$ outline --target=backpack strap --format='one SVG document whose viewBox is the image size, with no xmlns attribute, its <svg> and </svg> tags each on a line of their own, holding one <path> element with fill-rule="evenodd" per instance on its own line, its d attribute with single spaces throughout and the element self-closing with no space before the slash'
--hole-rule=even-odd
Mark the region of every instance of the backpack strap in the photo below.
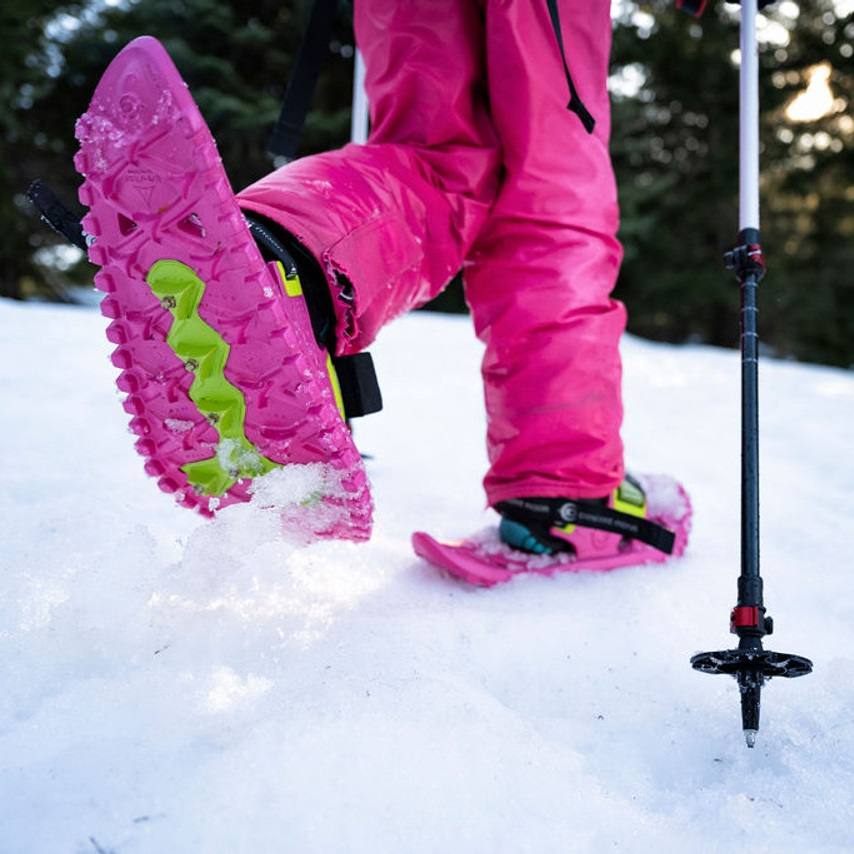
<svg viewBox="0 0 854 854">
<path fill-rule="evenodd" d="M 314 0 L 307 28 L 298 52 L 293 71 L 286 90 L 280 114 L 273 131 L 268 148 L 271 153 L 290 161 L 295 157 L 323 62 L 327 56 L 339 0 Z"/>
</svg>

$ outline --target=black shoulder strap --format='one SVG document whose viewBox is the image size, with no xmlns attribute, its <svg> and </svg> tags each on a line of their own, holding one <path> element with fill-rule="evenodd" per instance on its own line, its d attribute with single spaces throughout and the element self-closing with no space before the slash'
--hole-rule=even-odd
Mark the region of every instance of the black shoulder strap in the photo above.
<svg viewBox="0 0 854 854">
<path fill-rule="evenodd" d="M 557 40 L 567 83 L 570 91 L 570 101 L 566 107 L 577 115 L 588 133 L 593 133 L 596 122 L 581 100 L 573 81 L 566 56 L 565 47 L 560 22 L 558 6 L 558 0 L 546 0 L 552 24 Z"/>
<path fill-rule="evenodd" d="M 286 90 L 280 115 L 274 128 L 269 147 L 271 153 L 290 160 L 295 157 L 302 132 L 322 65 L 327 53 L 339 0 L 314 0 L 306 33 L 298 53 L 293 72 Z M 570 100 L 567 107 L 578 116 L 588 133 L 592 133 L 595 126 L 595 120 L 582 102 L 570 73 L 560 22 L 557 0 L 547 0 L 548 9 L 560 52 L 563 67 L 570 94 Z"/>
<path fill-rule="evenodd" d="M 291 160 L 295 157 L 303 129 L 323 62 L 327 55 L 339 0 L 314 0 L 306 32 L 298 52 L 293 71 L 286 90 L 280 114 L 272 134 L 268 150 L 273 154 Z"/>
</svg>

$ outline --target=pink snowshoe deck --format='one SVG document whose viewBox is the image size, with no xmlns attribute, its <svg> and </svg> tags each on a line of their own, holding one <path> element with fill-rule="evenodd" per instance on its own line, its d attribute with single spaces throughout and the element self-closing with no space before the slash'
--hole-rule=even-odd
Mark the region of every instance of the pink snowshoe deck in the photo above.
<svg viewBox="0 0 854 854">
<path fill-rule="evenodd" d="M 125 47 L 108 67 L 75 131 L 81 146 L 74 165 L 85 179 L 78 196 L 90 210 L 82 222 L 90 238 L 89 259 L 101 268 L 94 282 L 103 293 L 101 312 L 111 320 L 106 337 L 117 345 L 111 360 L 121 372 L 117 380 L 147 472 L 182 505 L 209 515 L 219 508 L 251 499 L 253 478 L 290 464 L 322 463 L 332 470 L 333 493 L 315 498 L 324 505 L 322 529 L 314 535 L 366 540 L 371 530 L 372 504 L 364 467 L 337 404 L 335 380 L 326 352 L 316 345 L 298 278 L 287 278 L 282 264 L 266 264 L 249 232 L 220 161 L 214 141 L 186 87 L 163 47 L 151 37 L 140 37 Z"/>
<path fill-rule="evenodd" d="M 552 555 L 535 555 L 510 547 L 500 540 L 496 529 L 492 528 L 460 542 L 443 542 L 424 532 L 415 532 L 412 537 L 412 545 L 416 554 L 434 566 L 472 585 L 489 587 L 506 582 L 523 573 L 550 575 L 560 572 L 603 571 L 624 567 L 663 562 L 682 555 L 687 547 L 692 515 L 690 498 L 682 486 L 668 477 L 660 476 L 641 477 L 649 506 L 648 518 L 671 530 L 675 535 L 674 551 L 669 555 L 636 540 L 625 540 L 616 534 L 590 529 L 582 531 L 583 554 L 560 553 Z"/>
</svg>

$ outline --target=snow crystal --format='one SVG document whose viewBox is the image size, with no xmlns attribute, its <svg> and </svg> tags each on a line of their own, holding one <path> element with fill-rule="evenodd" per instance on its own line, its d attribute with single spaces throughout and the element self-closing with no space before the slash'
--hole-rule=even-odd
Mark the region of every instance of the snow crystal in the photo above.
<svg viewBox="0 0 854 854">
<path fill-rule="evenodd" d="M 217 459 L 224 470 L 235 473 L 260 471 L 263 466 L 262 458 L 255 449 L 236 440 L 227 438 L 220 441 L 216 449 Z"/>
<path fill-rule="evenodd" d="M 186 433 L 193 429 L 195 422 L 189 420 L 170 418 L 164 419 L 164 423 L 167 429 L 174 433 Z"/>
<path fill-rule="evenodd" d="M 108 114 L 102 103 L 79 118 L 75 124 L 75 137 L 80 143 L 87 156 L 87 174 L 97 174 L 106 171 L 117 150 L 128 147 L 140 136 L 140 132 L 150 125 L 156 125 L 173 117 L 175 110 L 172 92 L 163 90 L 153 108 L 145 109 L 145 103 L 132 93 L 127 93 L 120 99 L 118 108 Z"/>
</svg>

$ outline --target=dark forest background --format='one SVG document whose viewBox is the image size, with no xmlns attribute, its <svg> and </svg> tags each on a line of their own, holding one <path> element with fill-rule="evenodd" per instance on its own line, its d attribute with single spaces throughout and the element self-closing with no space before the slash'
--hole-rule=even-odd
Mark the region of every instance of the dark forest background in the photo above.
<svg viewBox="0 0 854 854">
<path fill-rule="evenodd" d="M 38 222 L 22 193 L 34 177 L 45 178 L 69 204 L 74 202 L 79 181 L 72 168 L 74 120 L 84 109 L 101 72 L 124 43 L 144 32 L 160 38 L 178 64 L 214 134 L 234 186 L 242 187 L 273 168 L 266 146 L 305 23 L 309 4 L 284 0 L 93 0 L 81 3 L 15 0 L 0 11 L 0 294 L 6 298 L 73 301 L 94 274 L 88 263 L 61 247 L 61 241 Z M 672 0 L 620 4 L 615 22 L 613 152 L 620 188 L 625 259 L 616 294 L 630 306 L 630 331 L 655 339 L 733 345 L 737 342 L 738 288 L 720 261 L 737 232 L 737 123 L 738 71 L 732 55 L 738 43 L 737 5 L 713 4 L 700 23 L 674 9 Z M 761 289 L 761 333 L 768 349 L 777 355 L 852 367 L 854 362 L 854 125 L 852 116 L 854 17 L 839 0 L 785 1 L 766 9 L 762 31 L 763 235 L 771 269 Z M 353 59 L 352 24 L 346 7 L 341 12 L 303 138 L 302 155 L 338 146 L 348 141 Z M 458 281 L 432 307 L 445 310 L 465 310 Z"/>
</svg>

